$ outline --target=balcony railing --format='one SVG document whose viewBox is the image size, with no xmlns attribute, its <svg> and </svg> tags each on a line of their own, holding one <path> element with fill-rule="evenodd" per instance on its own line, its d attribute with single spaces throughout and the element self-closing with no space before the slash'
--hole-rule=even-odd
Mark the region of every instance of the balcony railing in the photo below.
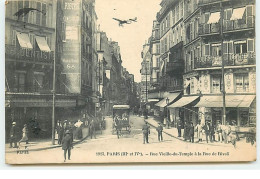
<svg viewBox="0 0 260 179">
<path fill-rule="evenodd" d="M 5 45 L 5 51 L 6 57 L 12 58 L 18 60 L 28 61 L 37 62 L 50 63 L 53 61 L 54 53 L 53 51 L 49 52 L 37 51 L 39 50 L 31 49 L 25 49 L 11 45 Z"/>
<path fill-rule="evenodd" d="M 255 17 L 253 16 L 247 16 L 245 21 L 245 19 L 236 20 L 232 21 L 233 20 L 224 20 L 223 25 L 223 29 L 224 33 L 226 31 L 230 31 L 244 29 L 254 28 L 255 26 Z"/>
<path fill-rule="evenodd" d="M 206 24 L 201 24 L 199 28 L 199 35 L 205 35 L 209 34 L 218 33 L 220 32 L 220 24 L 218 23 L 210 24 L 204 23 Z"/>
<path fill-rule="evenodd" d="M 225 54 L 223 55 L 224 59 L 224 65 L 226 66 L 230 66 L 249 65 L 255 65 L 256 63 L 256 59 L 255 52 L 247 52 L 249 53 L 233 54 Z M 196 60 L 195 67 L 196 68 L 203 68 L 218 67 L 222 66 L 222 57 L 218 56 L 205 56 Z"/>
</svg>

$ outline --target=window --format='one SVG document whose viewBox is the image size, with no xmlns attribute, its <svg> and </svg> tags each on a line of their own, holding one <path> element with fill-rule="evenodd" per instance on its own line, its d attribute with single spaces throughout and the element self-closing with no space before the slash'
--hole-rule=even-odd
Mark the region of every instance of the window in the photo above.
<svg viewBox="0 0 260 179">
<path fill-rule="evenodd" d="M 47 12 L 47 7 L 45 3 L 37 2 L 36 9 L 40 10 L 36 12 L 36 24 L 39 25 L 46 26 L 47 24 L 46 14 Z"/>
<path fill-rule="evenodd" d="M 212 93 L 220 93 L 221 87 L 221 76 L 212 76 Z"/>
<path fill-rule="evenodd" d="M 221 44 L 212 44 L 211 51 L 211 55 L 215 57 L 217 56 L 221 56 Z"/>
<path fill-rule="evenodd" d="M 46 14 L 47 10 L 46 4 L 42 4 L 42 14 L 41 12 L 42 20 L 42 26 L 46 26 L 47 24 Z"/>
<path fill-rule="evenodd" d="M 160 58 L 156 58 L 156 63 L 157 67 L 160 67 Z"/>
<path fill-rule="evenodd" d="M 205 44 L 204 49 L 204 54 L 205 56 L 209 56 L 210 54 L 210 45 L 209 44 Z"/>
<path fill-rule="evenodd" d="M 164 39 L 165 43 L 165 53 L 168 49 L 167 44 L 168 46 L 167 42 L 167 38 Z"/>
<path fill-rule="evenodd" d="M 25 15 L 24 18 L 24 22 L 28 22 L 27 23 L 29 22 L 29 17 L 30 13 L 29 13 Z M 24 8 L 29 8 L 29 1 L 24 1 Z"/>
<path fill-rule="evenodd" d="M 17 39 L 16 35 L 16 31 L 14 29 L 12 32 L 12 39 L 11 44 L 15 46 L 16 46 Z"/>
<path fill-rule="evenodd" d="M 177 5 L 176 8 L 176 23 L 179 19 L 179 5 Z"/>
<path fill-rule="evenodd" d="M 160 45 L 158 44 L 156 44 L 156 53 L 159 54 L 160 52 Z"/>
<path fill-rule="evenodd" d="M 239 42 L 234 42 L 234 46 L 235 54 L 247 53 L 247 45 L 246 41 L 237 41 Z"/>
<path fill-rule="evenodd" d="M 17 72 L 16 74 L 15 72 L 14 81 L 14 92 L 25 92 L 25 74 L 27 73 L 23 72 Z"/>
<path fill-rule="evenodd" d="M 235 91 L 238 92 L 248 92 L 249 90 L 249 81 L 248 74 L 239 74 L 235 76 Z"/>
<path fill-rule="evenodd" d="M 40 91 L 43 87 L 43 76 L 45 75 L 38 73 L 40 74 L 36 73 L 38 74 L 34 74 L 33 87 L 34 85 L 34 92 L 40 92 Z"/>
<path fill-rule="evenodd" d="M 194 82 L 194 78 L 191 78 L 190 83 L 190 94 L 194 94 L 194 90 L 195 86 Z"/>
<path fill-rule="evenodd" d="M 183 16 L 183 2 L 181 0 L 180 5 L 180 18 L 184 17 Z"/>
<path fill-rule="evenodd" d="M 41 12 L 38 12 L 37 10 L 36 17 L 36 24 L 39 25 L 40 25 L 41 21 Z M 38 2 L 37 3 L 36 9 L 41 10 L 41 4 L 42 3 Z"/>
<path fill-rule="evenodd" d="M 175 10 L 173 8 L 172 13 L 173 25 L 175 24 Z"/>
</svg>

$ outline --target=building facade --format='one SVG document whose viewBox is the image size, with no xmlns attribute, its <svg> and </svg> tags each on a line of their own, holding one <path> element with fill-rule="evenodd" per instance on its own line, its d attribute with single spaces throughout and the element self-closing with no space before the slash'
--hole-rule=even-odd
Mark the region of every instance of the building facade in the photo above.
<svg viewBox="0 0 260 179">
<path fill-rule="evenodd" d="M 52 99 L 53 81 L 53 70 L 55 54 L 56 34 L 55 36 L 56 26 L 56 10 L 57 6 L 56 1 L 43 1 L 39 2 L 29 1 L 11 1 L 6 5 L 5 42 L 5 67 L 6 71 L 5 78 L 6 93 L 5 97 L 6 109 L 5 107 L 6 121 L 6 133 L 8 134 L 12 122 L 15 121 L 18 127 L 22 128 L 25 123 L 29 124 L 29 131 L 32 138 L 37 136 L 31 132 L 31 128 L 32 124 L 36 124 L 43 130 L 40 134 L 41 137 L 45 137 L 50 136 L 51 132 Z M 76 106 L 76 100 L 70 97 L 62 95 L 58 95 L 57 98 L 57 107 Z M 25 15 L 15 16 L 14 14 L 24 8 L 35 8 L 40 10 L 39 12 L 33 11 L 29 12 Z M 59 82 L 57 84 L 57 93 L 60 93 Z"/>
</svg>

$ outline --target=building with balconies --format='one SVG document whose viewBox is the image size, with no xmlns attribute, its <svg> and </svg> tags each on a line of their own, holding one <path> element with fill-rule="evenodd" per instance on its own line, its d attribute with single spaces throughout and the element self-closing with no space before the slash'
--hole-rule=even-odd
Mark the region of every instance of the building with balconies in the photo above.
<svg viewBox="0 0 260 179">
<path fill-rule="evenodd" d="M 5 39 L 5 71 L 6 69 L 5 78 L 5 101 L 6 105 L 5 112 L 6 134 L 8 134 L 12 122 L 16 122 L 19 129 L 22 130 L 24 124 L 29 124 L 34 121 L 38 124 L 42 131 L 39 136 L 33 134 L 31 128 L 29 128 L 29 133 L 31 138 L 36 137 L 48 137 L 51 133 L 52 96 L 53 82 L 53 63 L 55 56 L 55 47 L 56 41 L 55 37 L 56 21 L 56 13 L 54 13 L 57 6 L 56 1 L 43 1 L 39 2 L 29 1 L 10 1 L 6 6 Z M 76 105 L 76 100 L 60 94 L 57 98 L 57 107 Z M 15 16 L 14 14 L 25 8 L 30 8 L 34 8 L 40 11 L 31 11 L 26 14 Z M 60 90 L 58 82 L 57 87 L 57 93 Z"/>
<path fill-rule="evenodd" d="M 162 99 L 162 100 L 154 105 L 160 108 L 156 108 L 155 113 L 156 114 L 162 113 L 167 114 L 165 108 L 167 106 L 176 100 L 179 96 L 183 88 L 183 79 L 182 77 L 184 68 L 183 51 L 184 29 L 183 17 L 184 15 L 184 0 L 162 0 L 160 4 L 162 9 L 157 13 L 157 21 L 159 25 L 160 50 L 160 54 L 159 59 L 157 63 L 159 67 L 159 74 L 157 78 L 158 82 L 156 88 L 150 91 L 150 97 L 156 97 Z M 173 122 L 172 115 L 167 115 L 170 121 Z M 166 101 L 166 98 L 170 99 L 169 104 L 161 101 Z"/>
<path fill-rule="evenodd" d="M 184 17 L 186 37 L 184 43 L 185 65 L 185 74 L 183 75 L 184 85 L 184 96 L 178 101 L 170 106 L 171 108 L 180 109 L 184 107 L 190 109 L 190 111 L 183 110 L 181 118 L 188 122 L 191 121 L 195 124 L 199 122 L 204 123 L 208 120 L 215 125 L 217 121 L 223 122 L 223 101 L 222 96 L 225 92 L 226 112 L 226 122 L 231 125 L 241 127 L 254 126 L 256 122 L 255 113 L 256 75 L 255 70 L 256 66 L 255 47 L 255 8 L 254 1 L 237 1 L 227 0 L 223 1 L 211 0 L 199 0 L 195 1 L 185 0 L 185 17 Z M 224 67 L 224 84 L 222 80 L 222 64 Z M 225 85 L 225 91 L 223 91 L 223 85 Z"/>
</svg>

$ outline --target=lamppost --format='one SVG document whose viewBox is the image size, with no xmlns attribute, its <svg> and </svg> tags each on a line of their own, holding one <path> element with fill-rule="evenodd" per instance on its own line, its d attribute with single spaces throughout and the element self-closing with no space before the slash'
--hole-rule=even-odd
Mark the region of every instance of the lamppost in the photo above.
<svg viewBox="0 0 260 179">
<path fill-rule="evenodd" d="M 168 113 L 168 109 L 167 109 L 169 102 L 169 98 L 167 96 L 166 101 L 166 109 L 167 115 L 166 124 L 166 128 L 169 129 L 169 125 L 168 116 L 169 118 Z"/>
</svg>

